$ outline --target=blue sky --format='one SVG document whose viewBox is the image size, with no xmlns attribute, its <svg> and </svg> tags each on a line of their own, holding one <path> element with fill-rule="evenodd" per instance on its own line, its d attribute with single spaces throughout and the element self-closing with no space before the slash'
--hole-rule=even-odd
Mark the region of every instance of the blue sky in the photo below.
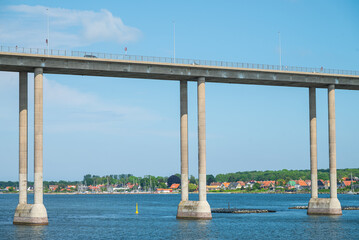
<svg viewBox="0 0 359 240">
<path fill-rule="evenodd" d="M 281 35 L 283 65 L 359 70 L 359 3 L 355 1 L 298 1 L 294 0 L 264 1 L 62 1 L 0 1 L 0 45 L 46 48 L 47 26 L 46 7 L 49 14 L 51 48 L 113 53 L 124 53 L 124 48 L 128 47 L 128 54 L 139 55 L 173 57 L 173 21 L 176 27 L 176 57 L 270 64 L 279 64 L 279 50 L 278 31 Z M 179 82 L 165 81 L 55 75 L 46 74 L 44 82 L 44 180 L 79 179 L 87 173 L 102 175 L 109 174 L 132 173 L 136 175 L 169 175 L 180 172 L 179 135 Z M 250 170 L 309 169 L 309 136 L 308 89 L 299 88 L 218 84 L 206 84 L 207 156 L 207 174 L 213 174 Z M 18 73 L 0 72 L 0 180 L 17 180 L 18 174 Z M 337 141 L 337 168 L 357 168 L 359 155 L 359 130 L 358 91 L 336 90 Z M 328 168 L 327 97 L 325 89 L 317 89 L 318 140 L 318 164 L 320 168 Z M 197 122 L 196 83 L 189 83 L 189 151 L 190 173 L 197 176 Z M 29 179 L 33 180 L 33 74 L 29 74 Z"/>
</svg>

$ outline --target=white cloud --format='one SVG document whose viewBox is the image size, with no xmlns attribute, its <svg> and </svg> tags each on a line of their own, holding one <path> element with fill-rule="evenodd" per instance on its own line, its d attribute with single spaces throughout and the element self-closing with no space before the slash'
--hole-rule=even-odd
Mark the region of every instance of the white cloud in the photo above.
<svg viewBox="0 0 359 240">
<path fill-rule="evenodd" d="M 3 18 L 0 24 L 0 34 L 2 37 L 2 41 L 10 43 L 15 43 L 20 46 L 33 47 L 44 47 L 47 36 L 47 14 L 49 15 L 50 29 L 50 47 L 54 48 L 65 47 L 74 47 L 85 46 L 99 42 L 112 42 L 123 43 L 137 41 L 141 35 L 141 31 L 136 28 L 125 25 L 121 19 L 115 16 L 107 10 L 103 9 L 98 12 L 74 10 L 61 8 L 48 8 L 45 6 L 16 5 L 7 7 L 7 11 L 15 13 L 8 18 Z"/>
</svg>

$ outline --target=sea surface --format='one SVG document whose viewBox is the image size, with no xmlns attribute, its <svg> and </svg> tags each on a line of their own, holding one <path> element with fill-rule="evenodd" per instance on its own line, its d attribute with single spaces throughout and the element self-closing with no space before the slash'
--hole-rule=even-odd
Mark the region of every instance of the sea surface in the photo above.
<svg viewBox="0 0 359 240">
<path fill-rule="evenodd" d="M 274 213 L 246 214 L 213 214 L 213 219 L 205 221 L 183 220 L 176 220 L 177 205 L 180 201 L 180 194 L 173 194 L 81 195 L 44 195 L 44 203 L 47 209 L 49 220 L 49 226 L 16 226 L 12 224 L 14 212 L 18 201 L 18 195 L 12 194 L 0 194 L 0 239 L 104 239 L 242 239 L 327 239 L 359 240 L 359 210 L 344 210 L 342 216 L 308 216 L 305 210 L 291 210 L 287 207 L 302 205 L 307 205 L 310 195 L 306 194 L 208 194 L 208 201 L 212 208 L 225 208 L 229 207 L 267 209 L 278 211 Z M 359 195 L 338 195 L 342 206 L 359 206 Z M 135 215 L 135 206 L 137 202 L 139 207 L 139 214 Z M 190 200 L 196 200 L 198 195 L 190 194 Z M 34 195 L 29 195 L 31 203 Z M 324 194 L 319 197 L 329 197 Z"/>
</svg>

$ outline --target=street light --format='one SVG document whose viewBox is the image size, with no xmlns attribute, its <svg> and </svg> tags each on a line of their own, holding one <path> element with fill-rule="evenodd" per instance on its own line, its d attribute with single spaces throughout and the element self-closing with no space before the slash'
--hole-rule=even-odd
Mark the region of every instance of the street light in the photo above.
<svg viewBox="0 0 359 240">
<path fill-rule="evenodd" d="M 280 32 L 278 32 L 279 42 L 279 62 L 280 70 L 282 70 L 282 66 L 281 59 L 282 56 L 280 55 L 282 55 L 281 50 L 281 41 Z"/>
<path fill-rule="evenodd" d="M 175 49 L 175 21 L 173 21 L 173 52 L 174 64 L 176 62 Z"/>
<path fill-rule="evenodd" d="M 48 50 L 48 54 L 46 55 L 49 55 L 50 54 L 49 49 L 49 13 L 48 8 L 46 9 L 47 13 L 47 37 L 46 42 Z"/>
</svg>

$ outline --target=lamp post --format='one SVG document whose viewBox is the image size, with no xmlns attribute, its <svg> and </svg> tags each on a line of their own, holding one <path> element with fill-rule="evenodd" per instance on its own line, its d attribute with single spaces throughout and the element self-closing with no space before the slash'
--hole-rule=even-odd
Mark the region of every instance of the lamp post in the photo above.
<svg viewBox="0 0 359 240">
<path fill-rule="evenodd" d="M 47 37 L 46 41 L 48 52 L 47 56 L 48 55 L 50 55 L 49 48 L 49 13 L 48 8 L 46 9 L 47 13 Z"/>
<path fill-rule="evenodd" d="M 176 63 L 175 47 L 175 21 L 173 21 L 173 53 L 174 63 Z"/>
<path fill-rule="evenodd" d="M 281 59 L 282 55 L 281 57 L 282 54 L 281 49 L 281 42 L 280 31 L 278 32 L 279 44 L 279 62 L 280 70 L 282 70 L 282 66 Z"/>
</svg>

